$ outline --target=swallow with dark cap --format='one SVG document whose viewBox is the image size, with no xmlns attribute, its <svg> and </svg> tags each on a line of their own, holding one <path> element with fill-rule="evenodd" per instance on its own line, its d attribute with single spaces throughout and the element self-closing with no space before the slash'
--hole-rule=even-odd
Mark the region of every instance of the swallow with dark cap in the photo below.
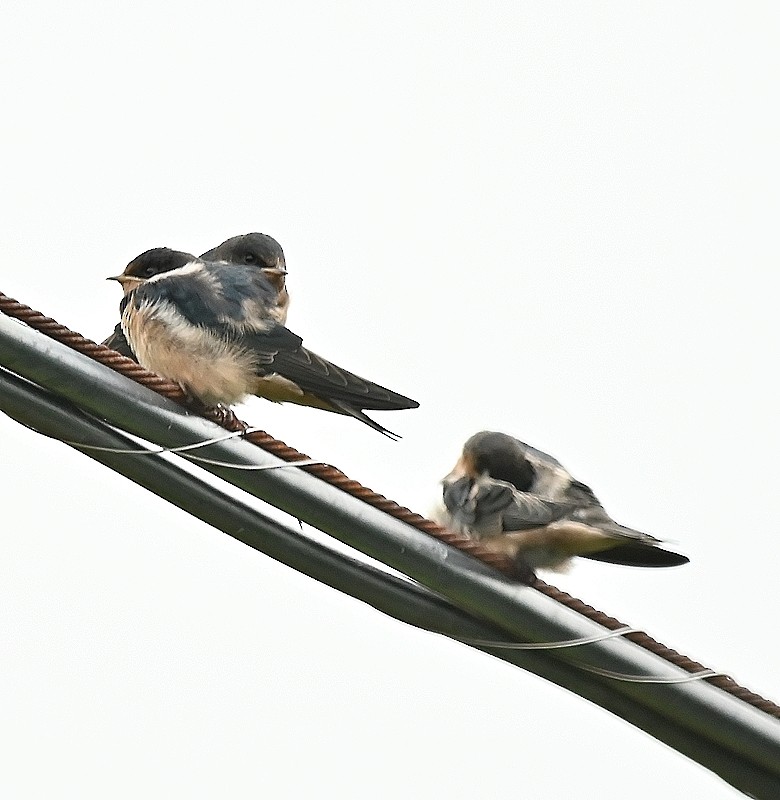
<svg viewBox="0 0 780 800">
<path fill-rule="evenodd" d="M 269 314 L 280 324 L 285 325 L 290 301 L 286 286 L 286 266 L 284 254 L 280 244 L 274 239 L 266 234 L 254 232 L 248 234 L 232 237 L 204 254 L 199 258 L 208 261 L 250 265 L 261 271 L 264 276 L 276 292 L 276 302 L 269 305 Z M 131 359 L 137 360 L 123 332 L 121 322 L 116 325 L 113 333 L 101 343 Z M 153 262 L 140 264 L 136 267 L 144 273 L 134 276 L 146 279 L 174 268 L 177 263 L 175 259 L 160 258 Z"/>
<path fill-rule="evenodd" d="M 655 567 L 677 566 L 688 562 L 689 558 L 661 548 L 662 540 L 616 523 L 606 512 L 590 488 L 576 479 L 553 457 L 503 433 L 484 431 L 469 437 L 455 466 L 443 480 L 442 508 L 437 512 L 438 519 L 444 526 L 478 540 L 514 559 L 520 575 L 533 578 L 535 568 L 564 569 L 574 556 L 630 566 Z"/>
<path fill-rule="evenodd" d="M 278 291 L 254 265 L 207 261 L 183 252 L 157 248 L 138 255 L 116 279 L 126 292 L 122 302 L 122 329 L 139 362 L 148 369 L 180 385 L 190 397 L 206 406 L 231 405 L 253 394 L 278 402 L 291 402 L 351 416 L 390 437 L 397 436 L 362 413 L 366 410 L 395 410 L 419 407 L 417 402 L 353 374 L 325 360 L 302 346 L 302 339 L 277 321 Z"/>
</svg>

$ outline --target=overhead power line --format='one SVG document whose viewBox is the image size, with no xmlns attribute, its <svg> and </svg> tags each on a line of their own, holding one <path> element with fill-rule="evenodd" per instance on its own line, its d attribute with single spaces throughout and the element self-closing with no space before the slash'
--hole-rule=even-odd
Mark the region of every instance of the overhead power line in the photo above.
<svg viewBox="0 0 780 800">
<path fill-rule="evenodd" d="M 482 649 L 538 673 L 620 715 L 708 767 L 735 786 L 758 797 L 776 797 L 780 791 L 780 724 L 777 706 L 722 677 L 690 681 L 703 668 L 690 661 L 683 670 L 646 648 L 627 640 L 636 633 L 605 639 L 605 629 L 571 607 L 581 601 L 562 605 L 547 592 L 525 587 L 434 537 L 436 526 L 384 499 L 323 464 L 252 472 L 206 464 L 202 468 L 400 571 L 424 585 L 429 591 L 386 575 L 379 580 L 368 565 L 350 562 L 354 590 L 363 575 L 375 582 L 384 601 L 386 589 L 396 598 L 395 613 L 377 602 L 372 604 L 404 620 L 406 611 L 415 608 L 416 624 L 461 639 L 493 642 Z M 220 437 L 214 424 L 135 384 L 66 347 L 61 346 L 0 314 L 0 361 L 7 371 L 0 382 L 0 398 L 6 412 L 46 434 L 64 438 L 53 428 L 43 430 L 44 407 L 88 421 L 84 434 L 114 442 L 105 446 L 128 450 L 138 446 L 83 412 L 162 447 L 177 447 Z M 283 460 L 243 439 L 216 441 L 197 451 L 210 459 L 233 464 L 268 466 L 284 464 Z M 219 506 L 219 490 L 189 476 L 177 484 L 177 495 L 166 498 L 208 521 L 211 507 Z M 160 457 L 86 450 L 86 454 L 144 484 L 140 469 L 131 475 L 134 460 L 187 474 Z M 504 649 L 501 642 L 558 643 L 587 638 L 590 644 L 537 651 Z M 287 563 L 286 553 L 305 540 L 288 530 L 271 555 Z M 31 419 L 18 399 L 24 395 L 41 398 Z M 301 455 L 263 433 L 286 458 L 301 459 Z M 469 630 L 458 634 L 437 615 L 445 612 L 451 624 L 456 619 Z M 335 559 L 324 572 L 338 574 L 347 563 Z M 0 309 L 7 311 L 14 302 L 0 294 Z M 337 473 L 333 484 L 323 479 L 323 470 Z M 70 427 L 67 439 L 95 445 L 91 439 L 78 440 Z M 336 587 L 360 597 L 362 589 L 352 591 L 343 585 Z M 665 685 L 646 683 L 647 679 L 673 681 Z M 315 577 L 333 586 L 321 570 Z M 251 530 L 265 530 L 255 519 Z"/>
</svg>

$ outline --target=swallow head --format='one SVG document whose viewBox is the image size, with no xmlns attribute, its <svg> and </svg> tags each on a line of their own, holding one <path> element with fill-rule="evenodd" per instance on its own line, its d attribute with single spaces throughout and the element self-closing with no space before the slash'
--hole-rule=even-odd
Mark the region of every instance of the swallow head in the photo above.
<svg viewBox="0 0 780 800">
<path fill-rule="evenodd" d="M 532 486 L 535 476 L 534 468 L 527 459 L 522 444 L 511 436 L 498 432 L 482 431 L 469 438 L 465 443 L 459 464 L 466 474 L 475 478 L 486 475 L 491 478 L 509 483 L 520 491 L 528 491 Z"/>
<path fill-rule="evenodd" d="M 261 268 L 280 268 L 285 271 L 285 261 L 283 251 L 279 243 L 271 237 L 262 233 L 255 232 L 232 237 L 225 241 L 215 248 L 204 253 L 201 258 L 208 261 L 226 261 L 230 263 L 256 265 Z"/>
<path fill-rule="evenodd" d="M 176 251 L 166 247 L 149 249 L 131 261 L 120 275 L 110 277 L 106 280 L 116 280 L 121 284 L 125 294 L 131 291 L 141 284 L 158 275 L 177 269 L 197 260 L 195 256 L 181 251 Z"/>
<path fill-rule="evenodd" d="M 246 264 L 261 269 L 272 282 L 277 281 L 283 288 L 284 282 L 284 277 L 287 273 L 284 253 L 279 243 L 271 237 L 262 233 L 254 232 L 248 234 L 232 237 L 213 249 L 203 254 L 202 259 L 209 261 L 224 261 L 234 264 Z"/>
</svg>

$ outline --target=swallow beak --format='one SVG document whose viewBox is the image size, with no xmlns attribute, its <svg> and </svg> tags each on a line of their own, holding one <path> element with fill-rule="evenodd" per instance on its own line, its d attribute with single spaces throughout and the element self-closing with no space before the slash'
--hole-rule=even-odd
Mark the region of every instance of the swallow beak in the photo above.
<svg viewBox="0 0 780 800">
<path fill-rule="evenodd" d="M 274 267 L 266 267 L 262 268 L 262 272 L 277 292 L 280 293 L 285 287 L 285 279 L 287 272 L 286 268 L 283 266 L 276 266 Z"/>
<path fill-rule="evenodd" d="M 116 276 L 110 276 L 105 280 L 111 280 L 119 282 L 121 285 L 125 294 L 127 294 L 141 284 L 145 282 L 143 279 L 133 276 L 128 276 L 123 273 Z"/>
</svg>

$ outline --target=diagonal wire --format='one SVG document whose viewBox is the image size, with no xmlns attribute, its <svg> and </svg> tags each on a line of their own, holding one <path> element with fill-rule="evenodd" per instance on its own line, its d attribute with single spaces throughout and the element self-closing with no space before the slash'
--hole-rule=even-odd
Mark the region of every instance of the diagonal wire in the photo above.
<svg viewBox="0 0 780 800">
<path fill-rule="evenodd" d="M 262 431 L 254 429 L 242 422 L 230 411 L 212 410 L 203 415 L 232 433 L 244 433 L 247 440 L 285 461 L 315 461 L 312 465 L 300 467 L 322 480 L 382 511 L 510 575 L 514 566 L 504 555 L 495 553 L 483 544 L 453 533 L 363 486 L 335 468 L 316 461 Z M 135 362 L 70 330 L 61 324 L 0 292 L 0 312 L 24 322 L 29 326 L 180 404 L 185 404 L 185 397 L 180 387 L 146 370 Z M 548 597 L 610 630 L 626 627 L 623 623 L 557 588 L 537 578 L 534 588 Z M 626 634 L 627 639 L 688 672 L 698 673 L 708 668 L 696 661 L 658 642 L 643 631 Z M 707 682 L 780 720 L 780 706 L 740 685 L 727 676 L 716 674 Z"/>
<path fill-rule="evenodd" d="M 233 470 L 208 469 L 223 479 L 311 523 L 326 532 L 412 576 L 471 613 L 483 616 L 515 638 L 548 641 L 592 635 L 597 627 L 579 615 L 537 592 L 516 586 L 454 550 L 449 550 L 397 521 L 298 469 L 243 477 Z M 133 387 L 62 346 L 49 344 L 34 332 L 0 315 L 0 351 L 4 362 L 16 372 L 140 437 L 160 444 L 179 445 L 199 437 L 213 437 L 213 427 L 150 393 Z M 780 779 L 780 727 L 776 721 L 699 680 L 686 685 L 662 687 L 610 680 L 608 694 L 621 694 L 716 746 Z M 620 638 L 609 642 L 597 642 L 571 659 L 560 649 L 556 658 L 572 666 L 572 661 L 618 670 L 621 674 L 676 675 L 673 669 L 658 667 L 665 663 Z M 275 463 L 273 458 L 239 440 L 212 445 L 216 453 L 251 463 Z"/>
<path fill-rule="evenodd" d="M 83 442 L 93 441 L 100 446 L 82 452 L 217 528 L 305 574 L 372 605 L 379 610 L 409 624 L 435 631 L 460 641 L 468 641 L 486 653 L 519 666 L 571 690 L 617 714 L 706 767 L 737 788 L 759 798 L 775 798 L 780 787 L 776 777 L 702 737 L 691 735 L 687 729 L 622 695 L 607 690 L 598 680 L 570 665 L 558 661 L 545 652 L 519 652 L 508 649 L 513 645 L 499 629 L 472 617 L 421 586 L 386 573 L 299 535 L 242 502 L 160 458 L 140 458 L 117 453 L 132 443 L 110 427 L 25 380 L 0 368 L 0 408 L 19 422 L 55 439 L 78 434 Z M 29 419 L 35 419 L 35 427 L 28 424 Z"/>
</svg>

